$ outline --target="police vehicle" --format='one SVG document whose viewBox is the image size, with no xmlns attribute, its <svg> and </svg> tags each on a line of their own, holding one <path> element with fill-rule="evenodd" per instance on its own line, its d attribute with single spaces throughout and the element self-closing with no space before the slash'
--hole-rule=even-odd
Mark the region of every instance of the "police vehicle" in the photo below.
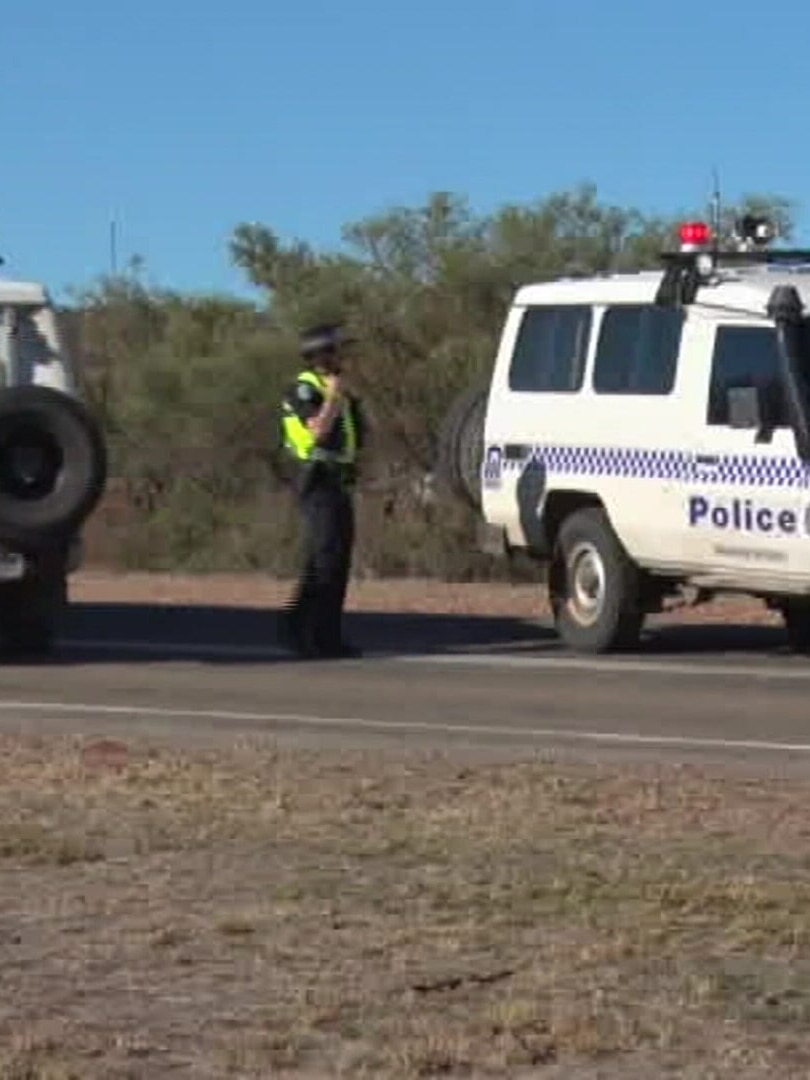
<svg viewBox="0 0 810 1080">
<path fill-rule="evenodd" d="M 782 613 L 790 641 L 799 650 L 810 643 L 810 252 L 779 249 L 769 222 L 749 216 L 737 225 L 733 242 L 722 244 L 717 227 L 691 221 L 680 228 L 681 246 L 663 255 L 659 270 L 552 281 L 520 287 L 506 316 L 488 387 L 464 395 L 449 418 L 444 438 L 444 457 L 457 489 L 480 511 L 483 546 L 490 552 L 526 552 L 544 567 L 556 629 L 569 648 L 590 653 L 635 646 L 647 615 L 677 602 L 702 602 L 721 592 L 751 593 Z"/>
<path fill-rule="evenodd" d="M 81 565 L 81 529 L 105 491 L 107 466 L 106 447 L 102 429 L 81 396 L 75 367 L 53 301 L 42 284 L 0 279 L 0 647 L 5 651 L 41 654 L 52 648 L 68 598 L 68 576 Z"/>
</svg>

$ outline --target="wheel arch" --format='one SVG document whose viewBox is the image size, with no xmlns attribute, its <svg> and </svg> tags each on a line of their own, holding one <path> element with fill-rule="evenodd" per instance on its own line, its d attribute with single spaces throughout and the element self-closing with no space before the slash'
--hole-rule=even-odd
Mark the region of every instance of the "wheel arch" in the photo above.
<svg viewBox="0 0 810 1080">
<path fill-rule="evenodd" d="M 553 556 L 560 529 L 564 520 L 575 512 L 589 507 L 601 509 L 609 519 L 609 515 L 602 499 L 595 492 L 563 488 L 551 490 L 546 497 L 540 522 L 541 528 L 536 541 L 530 545 L 531 552 L 549 559 Z"/>
</svg>

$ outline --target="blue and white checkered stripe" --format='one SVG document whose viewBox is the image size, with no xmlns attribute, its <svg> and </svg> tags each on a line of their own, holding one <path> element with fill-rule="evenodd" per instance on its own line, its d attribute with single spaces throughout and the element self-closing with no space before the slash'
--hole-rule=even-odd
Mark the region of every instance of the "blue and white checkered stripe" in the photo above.
<svg viewBox="0 0 810 1080">
<path fill-rule="evenodd" d="M 804 487 L 810 485 L 810 468 L 798 458 L 757 455 L 718 455 L 717 463 L 705 465 L 699 462 L 697 454 L 680 450 L 649 449 L 630 447 L 601 447 L 582 445 L 536 445 L 526 460 L 501 460 L 504 474 L 521 473 L 529 461 L 542 462 L 550 473 L 572 476 L 662 480 L 705 481 L 741 486 L 774 487 Z"/>
</svg>

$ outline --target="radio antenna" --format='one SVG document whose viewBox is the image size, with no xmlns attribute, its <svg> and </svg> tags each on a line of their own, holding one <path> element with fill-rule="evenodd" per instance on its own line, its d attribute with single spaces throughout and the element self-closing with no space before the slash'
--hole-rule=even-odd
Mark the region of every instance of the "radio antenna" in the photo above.
<svg viewBox="0 0 810 1080">
<path fill-rule="evenodd" d="M 715 254 L 719 254 L 722 217 L 722 201 L 719 174 L 716 165 L 713 169 L 712 217 L 712 229 L 714 236 L 714 242 Z"/>
</svg>

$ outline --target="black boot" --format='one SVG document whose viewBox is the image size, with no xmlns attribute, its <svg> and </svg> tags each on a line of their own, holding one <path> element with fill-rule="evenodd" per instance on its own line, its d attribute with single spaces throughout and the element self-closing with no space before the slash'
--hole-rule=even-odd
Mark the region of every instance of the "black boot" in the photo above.
<svg viewBox="0 0 810 1080">
<path fill-rule="evenodd" d="M 299 608 L 291 608 L 279 614 L 279 637 L 281 645 L 295 655 L 302 659 L 312 659 L 317 657 L 320 651 L 307 627 L 307 621 Z"/>
<path fill-rule="evenodd" d="M 359 647 L 344 641 L 334 644 L 326 645 L 320 655 L 325 659 L 356 659 L 363 657 L 363 652 Z"/>
</svg>

